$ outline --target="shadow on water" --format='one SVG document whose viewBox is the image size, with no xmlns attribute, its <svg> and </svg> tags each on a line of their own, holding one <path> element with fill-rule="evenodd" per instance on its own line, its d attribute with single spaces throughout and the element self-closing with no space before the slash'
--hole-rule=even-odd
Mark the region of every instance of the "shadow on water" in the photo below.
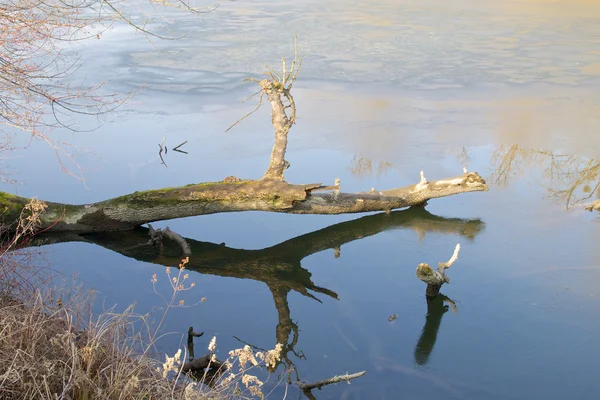
<svg viewBox="0 0 600 400">
<path fill-rule="evenodd" d="M 421 236 L 428 232 L 460 235 L 472 241 L 484 228 L 485 224 L 479 219 L 446 218 L 434 215 L 422 208 L 417 207 L 405 210 L 371 215 L 329 226 L 323 229 L 308 233 L 260 250 L 247 250 L 228 247 L 223 243 L 219 244 L 186 239 L 192 255 L 186 269 L 204 274 L 260 281 L 266 284 L 272 295 L 278 318 L 275 334 L 278 343 L 284 344 L 281 361 L 290 371 L 294 370 L 299 380 L 292 356 L 303 360 L 304 354 L 295 350 L 299 337 L 299 326 L 293 321 L 288 303 L 288 294 L 294 291 L 320 302 L 317 293 L 338 300 L 337 293 L 327 288 L 316 285 L 312 280 L 312 274 L 302 266 L 302 260 L 310 255 L 329 249 L 335 249 L 336 257 L 340 257 L 342 245 L 389 230 L 402 229 L 413 229 Z M 47 234 L 36 237 L 32 244 L 38 246 L 67 242 L 83 242 L 97 245 L 140 261 L 167 266 L 179 265 L 182 249 L 177 243 L 167 240 L 159 252 L 148 242 L 149 228 L 139 228 L 134 231 L 86 234 L 69 233 L 63 234 Z M 447 309 L 443 304 L 449 299 L 441 295 L 433 299 L 428 299 L 427 321 L 415 352 L 415 358 L 419 364 L 425 364 L 434 346 L 442 315 Z"/>
</svg>

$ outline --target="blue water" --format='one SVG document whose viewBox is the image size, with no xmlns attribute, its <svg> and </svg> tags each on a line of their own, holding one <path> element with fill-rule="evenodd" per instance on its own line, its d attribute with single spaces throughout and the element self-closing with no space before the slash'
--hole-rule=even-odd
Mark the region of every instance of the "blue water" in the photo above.
<svg viewBox="0 0 600 400">
<path fill-rule="evenodd" d="M 593 65 L 600 65 L 600 10 L 594 2 L 427 2 L 257 2 L 224 2 L 215 13 L 196 17 L 169 11 L 174 20 L 164 28 L 168 34 L 190 33 L 184 40 L 150 43 L 124 26 L 79 49 L 91 77 L 113 78 L 111 89 L 126 90 L 149 84 L 91 134 L 54 133 L 80 147 L 76 159 L 83 168 L 84 182 L 62 173 L 51 150 L 36 141 L 23 151 L 18 137 L 13 158 L 4 161 L 19 184 L 3 185 L 3 191 L 70 203 L 88 203 L 131 192 L 222 179 L 231 174 L 248 179 L 263 175 L 273 141 L 267 106 L 226 134 L 225 129 L 257 104 L 239 103 L 255 89 L 240 80 L 259 74 L 265 61 L 275 65 L 283 54 L 291 55 L 293 32 L 299 35 L 300 50 L 308 55 L 295 89 L 299 120 L 289 136 L 287 181 L 301 183 L 320 181 L 328 184 L 340 176 L 344 192 L 383 189 L 417 183 L 421 169 L 429 180 L 459 175 L 464 165 L 487 178 L 491 191 L 432 200 L 426 211 L 402 211 L 389 216 L 299 216 L 254 212 L 211 215 L 156 223 L 197 242 L 189 278 L 197 285 L 182 297 L 188 305 L 206 299 L 195 307 L 171 309 L 162 329 L 170 334 L 159 344 L 162 352 L 172 354 L 185 343 L 184 333 L 190 325 L 206 333 L 196 344 L 200 350 L 216 335 L 219 357 L 243 344 L 235 337 L 264 349 L 276 346 L 278 325 L 284 316 L 298 326 L 298 341 L 288 355 L 303 380 L 315 381 L 346 372 L 368 372 L 350 385 L 330 386 L 314 393 L 320 399 L 430 399 L 597 398 L 600 330 L 598 218 L 578 206 L 567 209 L 564 199 L 551 193 L 575 184 L 577 197 L 585 194 L 575 175 L 560 175 L 563 167 L 551 169 L 552 158 L 535 150 L 580 157 L 571 166 L 578 172 L 590 160 L 600 157 L 598 74 Z M 110 235 L 43 247 L 54 268 L 97 292 L 96 309 L 123 309 L 134 302 L 139 312 L 153 311 L 154 323 L 162 316 L 161 302 L 149 280 L 156 272 L 160 292 L 167 293 L 164 264 L 175 264 L 178 254 L 157 257 L 150 248 L 138 256 L 114 249 L 124 238 Z M 414 276 L 417 263 L 447 261 L 457 243 L 462 244 L 459 259 L 448 272 L 452 280 L 441 292 L 456 303 L 456 312 L 432 305 L 428 326 L 425 285 Z M 497 182 L 503 145 L 519 145 L 525 157 L 514 164 L 505 185 Z M 296 240 L 259 265 L 264 273 L 249 274 L 247 260 L 287 240 Z M 169 149 L 186 140 L 186 154 L 169 151 L 161 165 L 157 145 L 164 139 Z M 356 235 L 343 240 L 338 258 L 329 240 L 344 232 Z M 421 334 L 429 340 L 430 351 L 414 355 Z M 325 249 L 293 258 L 299 248 L 317 248 L 320 243 Z M 357 171 L 357 159 L 371 160 L 371 170 Z M 214 260 L 221 242 L 232 256 Z M 295 290 L 309 285 L 318 301 Z M 394 223 L 385 230 L 380 226 L 386 217 Z M 387 163 L 391 166 L 377 173 L 377 163 Z M 283 397 L 281 384 L 270 397 Z M 600 178 L 593 174 L 585 178 L 592 184 Z M 294 239 L 325 228 L 329 231 Z"/>
</svg>

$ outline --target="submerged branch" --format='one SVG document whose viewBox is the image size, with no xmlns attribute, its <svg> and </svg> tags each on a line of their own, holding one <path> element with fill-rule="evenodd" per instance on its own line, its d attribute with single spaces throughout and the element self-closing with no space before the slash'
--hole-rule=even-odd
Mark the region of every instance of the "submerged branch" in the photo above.
<svg viewBox="0 0 600 400">
<path fill-rule="evenodd" d="M 351 374 L 340 375 L 320 381 L 315 383 L 295 382 L 295 385 L 299 387 L 304 393 L 309 392 L 314 389 L 320 389 L 324 386 L 332 384 L 336 384 L 341 382 L 345 382 L 349 383 L 351 380 L 365 375 L 366 371 L 362 371 L 357 373 Z"/>
</svg>

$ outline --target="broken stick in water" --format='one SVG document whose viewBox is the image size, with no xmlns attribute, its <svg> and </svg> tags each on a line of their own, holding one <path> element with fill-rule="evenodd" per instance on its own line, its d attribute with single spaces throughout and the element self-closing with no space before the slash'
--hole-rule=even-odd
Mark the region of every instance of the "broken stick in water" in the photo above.
<svg viewBox="0 0 600 400">
<path fill-rule="evenodd" d="M 187 152 L 179 149 L 179 148 L 187 143 L 187 140 L 183 142 L 172 149 L 174 151 L 175 151 L 183 153 L 188 154 Z"/>
<path fill-rule="evenodd" d="M 420 263 L 417 267 L 416 274 L 418 278 L 427 284 L 426 292 L 426 296 L 433 297 L 438 295 L 442 285 L 445 283 L 450 283 L 450 278 L 445 274 L 445 270 L 451 266 L 458 258 L 458 254 L 460 249 L 460 244 L 457 244 L 453 254 L 447 262 L 439 262 L 438 264 L 437 271 L 433 270 L 427 263 Z"/>
<path fill-rule="evenodd" d="M 320 389 L 324 386 L 332 384 L 336 384 L 341 382 L 345 382 L 350 383 L 350 380 L 360 377 L 365 375 L 366 371 L 362 371 L 357 373 L 351 374 L 340 375 L 330 378 L 314 383 L 298 382 L 300 381 L 295 382 L 295 385 L 299 387 L 310 400 L 315 397 L 309 392 L 313 389 Z"/>
</svg>

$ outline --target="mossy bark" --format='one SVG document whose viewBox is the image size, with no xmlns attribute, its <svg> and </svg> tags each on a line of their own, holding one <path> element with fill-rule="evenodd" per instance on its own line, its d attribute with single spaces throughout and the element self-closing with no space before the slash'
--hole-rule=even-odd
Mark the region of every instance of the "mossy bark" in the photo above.
<svg viewBox="0 0 600 400">
<path fill-rule="evenodd" d="M 429 199 L 462 193 L 488 190 L 485 181 L 476 173 L 466 173 L 462 176 L 380 192 L 374 191 L 362 193 L 314 193 L 325 188 L 319 184 L 294 185 L 281 180 L 265 179 L 254 181 L 218 182 L 206 183 L 138 192 L 91 204 L 80 205 L 46 202 L 47 208 L 38 225 L 39 230 L 92 232 L 99 231 L 117 231 L 130 230 L 150 222 L 223 212 L 262 211 L 301 214 L 335 214 L 393 210 L 423 204 Z M 9 225 L 18 219 L 22 209 L 29 199 L 2 193 L 0 199 L 3 210 L 4 224 Z"/>
</svg>

